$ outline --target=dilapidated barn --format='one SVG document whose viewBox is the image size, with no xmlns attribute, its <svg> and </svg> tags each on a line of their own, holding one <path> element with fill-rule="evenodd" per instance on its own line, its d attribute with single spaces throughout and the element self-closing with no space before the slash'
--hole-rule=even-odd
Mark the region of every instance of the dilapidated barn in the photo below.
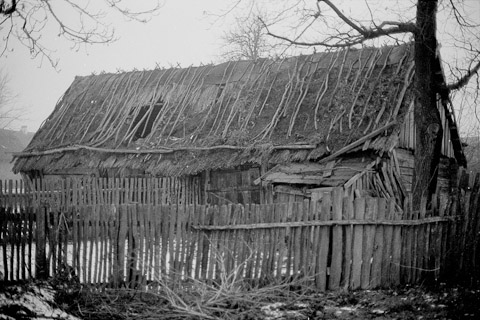
<svg viewBox="0 0 480 320">
<path fill-rule="evenodd" d="M 99 74 L 76 78 L 24 151 L 16 155 L 14 170 L 23 174 L 25 178 L 84 176 L 107 177 L 166 177 L 180 181 L 202 203 L 262 203 L 320 197 L 323 191 L 339 186 L 356 195 L 376 195 L 395 198 L 400 204 L 411 189 L 415 140 L 413 116 L 414 95 L 411 89 L 414 71 L 412 48 L 409 44 L 391 47 L 354 49 L 300 56 L 276 60 L 238 61 L 195 67 Z M 444 134 L 438 184 L 439 192 L 448 192 L 451 177 L 459 166 L 466 166 L 451 103 L 447 95 L 438 94 L 438 107 L 444 127 Z"/>
</svg>

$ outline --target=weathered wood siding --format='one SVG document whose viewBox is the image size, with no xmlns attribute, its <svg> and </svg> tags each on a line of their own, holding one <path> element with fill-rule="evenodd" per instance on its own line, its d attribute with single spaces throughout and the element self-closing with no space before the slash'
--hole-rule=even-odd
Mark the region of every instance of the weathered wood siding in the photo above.
<svg viewBox="0 0 480 320">
<path fill-rule="evenodd" d="M 438 176 L 437 187 L 439 191 L 444 193 L 449 194 L 452 187 L 455 183 L 455 178 L 458 170 L 458 166 L 453 158 L 441 157 L 440 160 Z M 401 175 L 402 181 L 405 187 L 407 192 L 411 192 L 412 188 L 413 175 L 414 169 L 414 156 L 412 152 L 407 150 L 397 149 L 396 154 Z"/>
<path fill-rule="evenodd" d="M 214 205 L 233 204 L 242 203 L 240 204 L 251 203 L 259 204 L 264 202 L 262 188 L 260 185 L 254 185 L 254 180 L 260 177 L 260 167 L 249 167 L 245 166 L 237 169 L 208 171 L 203 175 L 205 178 L 205 194 L 206 204 Z"/>
<path fill-rule="evenodd" d="M 414 107 L 412 102 L 409 107 L 403 124 L 400 131 L 399 140 L 399 147 L 411 150 L 415 150 L 416 140 L 414 118 Z M 445 112 L 445 108 L 440 100 L 438 100 L 437 105 L 440 115 L 442 123 L 443 131 L 443 141 L 441 150 L 441 154 L 446 157 L 455 158 L 453 146 L 451 139 L 450 125 Z"/>
</svg>

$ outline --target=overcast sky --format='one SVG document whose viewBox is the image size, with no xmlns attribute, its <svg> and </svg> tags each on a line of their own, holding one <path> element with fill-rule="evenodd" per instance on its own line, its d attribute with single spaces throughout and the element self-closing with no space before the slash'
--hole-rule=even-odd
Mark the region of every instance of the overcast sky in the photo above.
<svg viewBox="0 0 480 320">
<path fill-rule="evenodd" d="M 223 31 L 229 29 L 229 18 L 217 20 L 211 13 L 220 13 L 233 1 L 221 0 L 166 0 L 158 15 L 152 18 L 148 23 L 128 22 L 118 14 L 107 17 L 109 23 L 115 26 L 119 40 L 108 45 L 96 45 L 76 50 L 71 48 L 71 44 L 59 37 L 54 36 L 56 30 L 49 30 L 50 36 L 45 39 L 48 46 L 56 51 L 52 55 L 60 60 L 56 71 L 49 63 L 38 58 L 32 60 L 27 49 L 14 43 L 12 50 L 0 58 L 0 68 L 10 77 L 9 88 L 17 97 L 15 103 L 16 108 L 23 108 L 24 114 L 23 119 L 12 124 L 11 128 L 18 129 L 23 125 L 28 126 L 28 131 L 35 131 L 53 110 L 57 101 L 73 81 L 76 75 L 87 75 L 103 71 L 114 72 L 119 70 L 152 69 L 158 64 L 164 67 L 181 65 L 183 67 L 194 65 L 219 62 L 223 44 L 221 38 Z M 480 24 L 480 0 L 463 0 L 468 3 L 473 17 L 477 17 Z M 387 7 L 387 3 L 412 3 L 407 0 L 389 0 L 377 2 Z M 350 13 L 355 12 L 355 7 L 349 4 Z M 354 0 L 349 3 L 359 3 Z M 446 27 L 441 24 L 439 28 Z"/>
<path fill-rule="evenodd" d="M 206 14 L 219 8 L 222 0 L 194 1 L 169 1 L 165 2 L 158 15 L 145 24 L 129 21 L 119 15 L 115 15 L 109 18 L 120 39 L 108 45 L 93 45 L 77 50 L 71 48 L 71 44 L 60 38 L 52 37 L 48 39 L 48 46 L 55 50 L 52 56 L 60 58 L 57 71 L 46 61 L 38 58 L 32 60 L 27 49 L 15 43 L 13 51 L 0 58 L 0 66 L 10 76 L 9 88 L 16 96 L 15 106 L 25 109 L 23 120 L 11 125 L 15 130 L 26 124 L 29 131 L 35 131 L 53 110 L 57 101 L 73 81 L 76 75 L 87 75 L 103 71 L 114 72 L 119 70 L 152 69 L 157 63 L 164 67 L 176 66 L 178 62 L 183 67 L 218 61 L 221 31 L 215 24 L 212 28 L 212 17 Z"/>
</svg>

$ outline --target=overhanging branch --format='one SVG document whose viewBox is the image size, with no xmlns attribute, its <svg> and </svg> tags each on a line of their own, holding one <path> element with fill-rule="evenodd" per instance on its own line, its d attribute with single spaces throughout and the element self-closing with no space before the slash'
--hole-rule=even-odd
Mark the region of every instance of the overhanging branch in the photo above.
<svg viewBox="0 0 480 320">
<path fill-rule="evenodd" d="M 476 74 L 477 74 L 480 69 L 480 59 L 473 68 L 469 70 L 468 71 L 464 76 L 459 79 L 454 83 L 447 85 L 446 88 L 448 90 L 457 90 L 468 84 L 469 80 Z"/>
<path fill-rule="evenodd" d="M 293 39 L 279 35 L 270 31 L 267 25 L 263 23 L 268 35 L 287 42 L 293 45 L 304 46 L 321 46 L 333 48 L 342 48 L 360 44 L 366 41 L 384 36 L 407 33 L 411 33 L 415 34 L 417 31 L 416 24 L 409 22 L 385 21 L 373 27 L 369 28 L 356 23 L 351 19 L 343 14 L 330 0 L 317 0 L 317 4 L 318 10 L 317 14 L 313 15 L 314 20 L 315 20 L 322 16 L 318 3 L 322 2 L 329 6 L 334 11 L 336 16 L 343 22 L 351 28 L 348 32 L 340 32 L 334 36 L 328 37 L 322 41 L 312 42 L 299 41 L 298 39 Z"/>
</svg>

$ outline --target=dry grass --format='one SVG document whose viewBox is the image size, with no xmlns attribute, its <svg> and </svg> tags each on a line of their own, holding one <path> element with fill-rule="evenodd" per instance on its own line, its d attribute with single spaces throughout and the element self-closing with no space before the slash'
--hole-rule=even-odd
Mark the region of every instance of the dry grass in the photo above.
<svg viewBox="0 0 480 320">
<path fill-rule="evenodd" d="M 190 279 L 181 283 L 169 284 L 165 281 L 157 281 L 157 290 L 143 291 L 124 288 L 99 290 L 93 287 L 84 287 L 80 290 L 69 294 L 64 290 L 57 295 L 57 301 L 63 309 L 83 319 L 158 319 L 158 315 L 162 315 L 162 319 L 258 319 L 258 314 L 263 306 L 276 302 L 282 302 L 290 304 L 296 301 L 304 301 L 309 299 L 308 292 L 314 292 L 299 280 L 294 283 L 275 283 L 260 287 L 240 282 L 225 282 L 217 284 Z M 301 288 L 301 291 L 291 291 L 292 287 Z"/>
<path fill-rule="evenodd" d="M 257 319 L 262 307 L 275 302 L 282 302 L 289 304 L 310 299 L 311 293 L 315 291 L 311 286 L 313 280 L 304 278 L 281 281 L 272 281 L 266 284 L 261 284 L 257 281 L 244 279 L 243 273 L 249 260 L 254 258 L 253 251 L 250 257 L 230 271 L 226 271 L 225 262 L 221 254 L 217 252 L 216 257 L 220 277 L 215 281 L 204 281 L 188 277 L 187 278 L 174 274 L 151 281 L 147 286 L 138 286 L 138 289 L 124 288 L 115 289 L 92 287 L 75 287 L 62 285 L 57 296 L 57 303 L 61 305 L 63 309 L 83 319 L 158 319 L 159 315 L 164 319 Z"/>
</svg>

